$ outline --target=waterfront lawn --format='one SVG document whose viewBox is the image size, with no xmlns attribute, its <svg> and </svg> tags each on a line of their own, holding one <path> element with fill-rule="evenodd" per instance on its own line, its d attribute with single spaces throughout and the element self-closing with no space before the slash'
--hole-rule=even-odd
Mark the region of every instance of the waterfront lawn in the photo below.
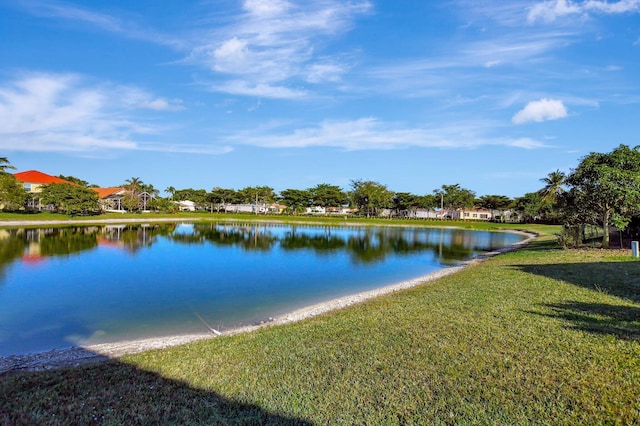
<svg viewBox="0 0 640 426">
<path fill-rule="evenodd" d="M 518 251 L 498 256 L 426 285 L 379 298 L 329 314 L 296 323 L 126 357 L 103 364 L 36 373 L 13 373 L 0 376 L 0 423 L 121 424 L 176 423 L 237 424 L 480 424 L 640 424 L 640 261 L 631 259 L 629 251 L 559 250 L 549 235 Z"/>
</svg>

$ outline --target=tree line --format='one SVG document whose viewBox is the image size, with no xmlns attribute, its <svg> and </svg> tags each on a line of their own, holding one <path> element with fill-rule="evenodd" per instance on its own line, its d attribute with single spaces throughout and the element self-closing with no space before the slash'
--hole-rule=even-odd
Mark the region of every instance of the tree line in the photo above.
<svg viewBox="0 0 640 426">
<path fill-rule="evenodd" d="M 544 185 L 540 190 L 512 199 L 503 195 L 485 195 L 477 197 L 474 191 L 462 187 L 458 184 L 444 185 L 424 195 L 393 191 L 383 184 L 375 181 L 359 179 L 351 181 L 349 190 L 344 190 L 339 186 L 323 183 L 307 189 L 286 189 L 278 193 L 268 186 L 250 186 L 238 190 L 218 187 L 209 190 L 188 188 L 178 189 L 170 186 L 164 190 L 169 196 L 165 198 L 159 196 L 160 191 L 151 184 L 146 184 L 138 176 L 127 179 L 121 186 L 127 190 L 121 205 L 128 211 L 146 210 L 177 211 L 176 201 L 193 201 L 200 210 L 219 211 L 229 204 L 265 204 L 278 203 L 286 206 L 285 213 L 295 215 L 303 213 L 310 207 L 335 207 L 350 206 L 366 217 L 379 216 L 383 211 L 408 212 L 424 209 L 441 209 L 451 210 L 479 208 L 495 211 L 514 211 L 520 221 L 563 224 L 562 242 L 569 245 L 582 243 L 586 226 L 597 226 L 603 229 L 602 247 L 608 247 L 610 241 L 609 226 L 613 225 L 617 230 L 634 232 L 640 221 L 640 146 L 632 148 L 621 144 L 610 153 L 593 152 L 581 159 L 578 167 L 567 174 L 558 170 L 541 179 Z M 100 205 L 96 192 L 89 188 L 97 186 L 75 177 L 60 176 L 76 185 L 56 184 L 47 185 L 39 195 L 41 202 L 67 214 L 76 214 L 100 211 Z M 14 168 L 6 157 L 0 157 L 0 204 L 4 210 L 23 210 L 27 196 L 22 186 L 8 170 Z"/>
</svg>

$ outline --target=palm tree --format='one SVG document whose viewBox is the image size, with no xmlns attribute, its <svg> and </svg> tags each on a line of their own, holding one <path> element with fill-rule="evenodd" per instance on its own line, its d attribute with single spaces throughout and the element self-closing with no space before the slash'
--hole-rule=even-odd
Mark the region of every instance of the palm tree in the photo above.
<svg viewBox="0 0 640 426">
<path fill-rule="evenodd" d="M 545 187 L 538 191 L 538 192 L 541 197 L 543 202 L 548 203 L 555 203 L 561 194 L 567 191 L 563 186 L 565 182 L 566 177 L 565 173 L 558 170 L 556 171 L 549 173 L 548 176 L 540 180 L 545 183 Z"/>
<path fill-rule="evenodd" d="M 124 186 L 125 188 L 135 194 L 137 194 L 141 189 L 144 184 L 139 177 L 133 177 L 131 178 L 126 180 Z"/>
<path fill-rule="evenodd" d="M 164 190 L 165 192 L 170 194 L 170 199 L 173 199 L 174 193 L 175 195 L 176 190 L 173 186 L 169 186 Z"/>
<path fill-rule="evenodd" d="M 7 169 L 11 169 L 15 170 L 16 168 L 12 165 L 10 163 L 7 157 L 0 157 L 0 174 L 7 173 Z"/>
</svg>

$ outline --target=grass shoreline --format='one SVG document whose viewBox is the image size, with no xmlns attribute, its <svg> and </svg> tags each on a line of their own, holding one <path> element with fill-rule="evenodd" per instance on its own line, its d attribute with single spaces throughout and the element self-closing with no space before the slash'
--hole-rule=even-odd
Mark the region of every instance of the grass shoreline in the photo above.
<svg viewBox="0 0 640 426">
<path fill-rule="evenodd" d="M 459 266 L 444 268 L 429 274 L 366 291 L 347 295 L 290 311 L 257 325 L 250 325 L 228 329 L 222 332 L 216 330 L 209 333 L 189 334 L 154 337 L 148 337 L 132 340 L 55 349 L 47 351 L 0 356 L 0 374 L 13 371 L 40 371 L 105 361 L 127 355 L 158 349 L 162 349 L 206 339 L 255 331 L 260 328 L 295 322 L 340 309 L 380 296 L 421 285 L 459 271 L 464 268 L 492 256 L 516 249 L 530 242 L 537 235 L 529 232 L 509 230 L 504 232 L 514 232 L 524 234 L 528 238 L 517 243 L 463 262 Z M 5 222 L 4 226 L 40 226 L 66 224 L 83 225 L 83 222 L 76 222 L 48 220 L 49 221 L 15 221 Z M 126 218 L 124 219 L 101 219 L 94 223 L 140 223 L 138 218 Z M 157 222 L 176 221 L 171 218 L 153 218 L 143 222 Z M 366 225 L 366 223 L 354 223 L 354 225 Z M 269 223 L 274 221 L 266 219 Z M 0 227 L 4 223 L 0 221 Z"/>
<path fill-rule="evenodd" d="M 51 371 L 0 375 L 0 423 L 31 424 L 99 423 L 104 424 L 141 423 L 174 424 L 623 424 L 640 424 L 640 403 L 636 394 L 640 386 L 640 264 L 625 251 L 557 249 L 553 236 L 537 228 L 542 235 L 523 248 L 494 257 L 424 285 L 378 297 L 353 306 L 294 323 L 127 356 L 116 361 Z"/>
</svg>

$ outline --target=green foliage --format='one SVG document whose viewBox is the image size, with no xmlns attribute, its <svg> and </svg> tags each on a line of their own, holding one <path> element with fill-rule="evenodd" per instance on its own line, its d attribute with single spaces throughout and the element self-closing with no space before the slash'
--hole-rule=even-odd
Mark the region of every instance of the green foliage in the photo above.
<svg viewBox="0 0 640 426">
<path fill-rule="evenodd" d="M 205 189 L 196 189 L 189 188 L 185 189 L 177 190 L 173 193 L 173 201 L 192 201 L 196 204 L 197 208 L 203 209 L 207 209 L 210 202 L 210 198 Z"/>
<path fill-rule="evenodd" d="M 228 204 L 233 203 L 237 200 L 238 196 L 235 190 L 217 187 L 212 189 L 208 196 L 209 201 L 213 203 L 218 205 L 218 212 L 224 205 Z"/>
<path fill-rule="evenodd" d="M 475 200 L 475 192 L 462 188 L 458 183 L 453 185 L 443 185 L 440 190 L 435 190 L 434 194 L 442 197 L 442 201 L 443 207 L 450 210 L 454 210 L 473 207 Z"/>
<path fill-rule="evenodd" d="M 24 208 L 27 198 L 27 194 L 24 189 L 22 184 L 12 175 L 8 173 L 0 173 L 0 209 L 7 211 L 16 211 Z"/>
<path fill-rule="evenodd" d="M 360 211 L 365 213 L 366 217 L 377 216 L 382 209 L 392 207 L 394 193 L 386 188 L 386 186 L 374 181 L 353 180 L 351 183 L 352 189 L 351 196 L 352 202 Z"/>
<path fill-rule="evenodd" d="M 423 200 L 420 196 L 413 194 L 405 192 L 396 192 L 393 197 L 393 208 L 399 211 L 413 211 L 423 206 Z"/>
<path fill-rule="evenodd" d="M 80 186 L 87 187 L 95 187 L 95 185 L 90 185 L 89 182 L 73 176 L 70 176 L 58 175 L 59 178 L 72 182 Z"/>
<path fill-rule="evenodd" d="M 287 189 L 280 192 L 280 202 L 287 206 L 289 211 L 293 214 L 297 214 L 304 211 L 304 209 L 311 206 L 312 198 L 311 192 L 307 190 Z"/>
<path fill-rule="evenodd" d="M 251 204 L 254 203 L 260 204 L 261 203 L 271 203 L 276 199 L 276 195 L 273 188 L 266 186 L 257 186 L 255 187 L 246 187 L 242 189 L 237 192 L 238 198 L 241 203 Z"/>
<path fill-rule="evenodd" d="M 543 203 L 548 203 L 552 205 L 556 203 L 558 199 L 562 194 L 566 192 L 564 186 L 566 179 L 565 173 L 559 170 L 554 171 L 548 174 L 550 175 L 540 180 L 545 183 L 545 187 L 538 191 L 541 197 Z"/>
<path fill-rule="evenodd" d="M 479 198 L 476 203 L 478 207 L 479 207 L 491 210 L 505 210 L 510 207 L 513 202 L 509 197 L 502 195 L 484 195 Z"/>
<path fill-rule="evenodd" d="M 310 192 L 312 200 L 311 204 L 314 206 L 327 207 L 338 207 L 346 204 L 348 200 L 346 195 L 340 187 L 328 184 L 319 184 L 308 190 Z"/>
<path fill-rule="evenodd" d="M 142 192 L 142 187 L 144 184 L 142 180 L 138 177 L 133 177 L 131 178 L 126 180 L 123 186 L 126 189 L 131 192 L 135 194 Z"/>
<path fill-rule="evenodd" d="M 592 153 L 583 158 L 578 167 L 567 177 L 566 182 L 571 188 L 570 193 L 571 202 L 566 204 L 566 210 L 575 210 L 593 212 L 598 216 L 599 224 L 604 230 L 602 245 L 605 249 L 609 247 L 609 227 L 613 215 L 617 215 L 619 224 L 623 217 L 629 219 L 640 212 L 640 147 L 630 148 L 625 145 L 621 145 L 609 153 Z M 584 215 L 574 215 L 579 219 L 584 219 Z"/>
<path fill-rule="evenodd" d="M 0 157 L 0 174 L 8 173 L 7 172 L 8 169 L 12 169 L 15 170 L 14 166 L 10 164 L 10 162 L 7 157 Z"/>
<path fill-rule="evenodd" d="M 91 189 L 75 185 L 62 183 L 52 183 L 44 187 L 40 195 L 42 204 L 52 206 L 54 210 L 68 215 L 89 214 L 96 213 L 100 211 L 99 199 L 97 193 Z"/>
<path fill-rule="evenodd" d="M 543 202 L 542 197 L 539 192 L 534 192 L 532 193 L 528 193 L 521 197 L 516 198 L 513 203 L 515 211 L 516 211 L 522 221 L 526 223 L 538 222 L 539 221 L 547 223 L 555 223 L 555 218 L 556 216 L 552 208 L 552 206 L 547 203 Z"/>
</svg>

